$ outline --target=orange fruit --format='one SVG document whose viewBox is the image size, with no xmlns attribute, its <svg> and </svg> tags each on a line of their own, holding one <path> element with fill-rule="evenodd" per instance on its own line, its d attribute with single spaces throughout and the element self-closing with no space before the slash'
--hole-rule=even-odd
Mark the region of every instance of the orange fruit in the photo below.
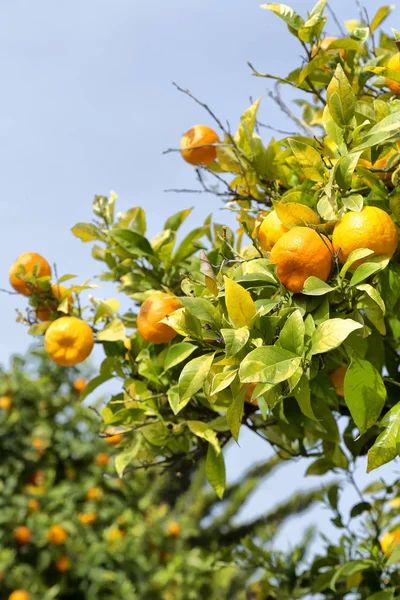
<svg viewBox="0 0 400 600">
<path fill-rule="evenodd" d="M 391 57 L 388 62 L 386 66 L 390 69 L 396 71 L 400 71 L 400 53 L 398 52 Z M 385 81 L 387 86 L 393 94 L 400 95 L 400 83 L 397 82 L 386 77 Z"/>
<path fill-rule="evenodd" d="M 55 567 L 57 571 L 61 572 L 65 572 L 70 569 L 71 565 L 71 562 L 68 556 L 64 555 L 62 555 L 55 563 Z"/>
<path fill-rule="evenodd" d="M 336 392 L 339 396 L 344 397 L 344 380 L 347 369 L 347 367 L 343 366 L 339 366 L 328 374 L 331 380 Z"/>
<path fill-rule="evenodd" d="M 247 388 L 245 395 L 245 402 L 247 402 L 251 404 L 257 405 L 257 401 L 256 400 L 252 400 L 252 396 L 257 383 L 255 382 L 248 384 L 244 384 L 241 386 L 241 390 L 245 385 Z"/>
<path fill-rule="evenodd" d="M 46 332 L 44 342 L 45 348 L 51 360 L 62 366 L 73 366 L 84 361 L 90 354 L 94 345 L 94 340 L 93 331 L 87 323 L 79 318 L 66 316 L 53 321 L 48 328 Z"/>
<path fill-rule="evenodd" d="M 8 598 L 8 600 L 30 600 L 30 596 L 27 591 L 21 590 L 16 590 L 10 594 Z"/>
<path fill-rule="evenodd" d="M 390 532 L 385 533 L 380 542 L 381 544 L 382 551 L 386 554 L 390 555 L 393 551 L 396 546 L 400 543 L 400 528 L 396 528 L 396 529 Z"/>
<path fill-rule="evenodd" d="M 109 435 L 106 435 L 108 436 L 103 438 L 107 444 L 111 445 L 112 446 L 119 444 L 123 439 L 123 435 L 113 429 L 108 429 L 104 432 Z"/>
<path fill-rule="evenodd" d="M 179 523 L 175 522 L 170 522 L 168 526 L 168 535 L 171 537 L 179 537 L 181 531 L 181 527 Z"/>
<path fill-rule="evenodd" d="M 160 322 L 168 315 L 172 313 L 176 310 L 183 307 L 180 300 L 174 296 L 163 292 L 154 292 L 141 306 L 137 320 L 137 325 L 140 335 L 147 341 L 155 344 L 168 343 L 178 335 L 172 328 L 165 324 Z"/>
<path fill-rule="evenodd" d="M 68 536 L 67 531 L 62 526 L 58 525 L 54 525 L 50 527 L 50 528 L 47 535 L 48 542 L 54 545 L 62 545 L 66 540 Z"/>
<path fill-rule="evenodd" d="M 10 411 L 12 406 L 12 400 L 10 396 L 3 396 L 1 397 L 0 398 L 0 410 Z"/>
<path fill-rule="evenodd" d="M 32 442 L 31 443 L 32 447 L 39 451 L 43 451 L 47 446 L 47 442 L 44 440 L 34 437 L 36 438 L 32 438 Z"/>
<path fill-rule="evenodd" d="M 29 512 L 35 512 L 39 510 L 40 506 L 39 502 L 35 499 L 30 499 L 27 504 L 27 505 Z"/>
<path fill-rule="evenodd" d="M 45 480 L 45 475 L 44 471 L 40 470 L 34 472 L 30 479 L 31 483 L 36 486 L 41 486 L 44 484 Z"/>
<path fill-rule="evenodd" d="M 86 379 L 82 378 L 77 378 L 73 383 L 73 387 L 76 392 L 81 393 L 85 388 L 87 384 Z"/>
<path fill-rule="evenodd" d="M 332 241 L 335 253 L 337 253 L 341 262 L 345 263 L 351 252 L 360 248 L 367 248 L 373 251 L 374 255 L 386 255 L 391 258 L 397 249 L 398 239 L 398 232 L 396 227 L 390 216 L 384 210 L 371 206 L 366 206 L 359 212 L 348 211 L 336 224 L 333 232 Z M 355 269 L 369 257 L 355 261 L 351 268 Z"/>
<path fill-rule="evenodd" d="M 109 462 L 109 456 L 105 453 L 100 453 L 96 455 L 95 460 L 96 464 L 99 466 L 107 466 Z"/>
<path fill-rule="evenodd" d="M 216 146 L 207 144 L 215 144 L 221 142 L 216 132 L 208 126 L 200 125 L 195 125 L 184 134 L 181 140 L 181 154 L 185 161 L 194 166 L 207 166 L 216 160 L 217 153 Z"/>
<path fill-rule="evenodd" d="M 88 500 L 97 500 L 103 497 L 103 492 L 100 488 L 92 487 L 94 488 L 90 488 L 87 493 L 86 496 Z"/>
<path fill-rule="evenodd" d="M 95 523 L 97 519 L 97 514 L 94 512 L 89 512 L 87 513 L 80 513 L 78 514 L 78 518 L 81 524 L 86 525 L 90 525 Z"/>
<path fill-rule="evenodd" d="M 48 276 L 49 278 L 51 275 L 51 268 L 47 261 L 40 255 L 36 253 L 28 252 L 18 257 L 11 267 L 9 273 L 9 280 L 12 287 L 19 293 L 29 297 L 33 290 L 32 284 L 28 283 L 25 279 L 25 274 L 35 274 L 37 278 Z"/>
<path fill-rule="evenodd" d="M 119 528 L 111 528 L 107 534 L 107 539 L 109 542 L 113 542 L 124 537 L 125 533 Z"/>
<path fill-rule="evenodd" d="M 342 59 L 345 59 L 345 49 L 332 49 L 328 50 L 330 44 L 337 40 L 337 38 L 328 36 L 319 42 L 317 46 L 313 46 L 311 53 L 312 58 L 317 54 L 318 48 L 331 54 L 340 53 Z M 325 70 L 329 69 L 325 66 L 320 67 Z"/>
<path fill-rule="evenodd" d="M 396 151 L 395 149 L 391 149 L 386 155 L 380 158 L 373 163 L 365 159 L 359 159 L 358 164 L 362 165 L 370 169 L 386 169 L 388 158 L 393 155 Z M 382 171 L 375 173 L 382 181 L 391 181 L 391 173 Z"/>
<path fill-rule="evenodd" d="M 47 299 L 45 304 L 36 308 L 36 315 L 38 320 L 43 321 L 47 321 L 50 319 L 52 312 L 56 312 L 59 305 L 68 295 L 68 301 L 72 304 L 73 299 L 71 293 L 69 293 L 66 287 L 56 283 L 57 284 L 51 284 L 51 290 L 48 294 L 49 298 Z"/>
<path fill-rule="evenodd" d="M 272 210 L 263 220 L 258 231 L 258 237 L 259 243 L 261 248 L 266 251 L 270 251 L 274 245 L 289 229 L 283 225 L 278 216 L 275 210 Z"/>
<path fill-rule="evenodd" d="M 31 539 L 31 533 L 29 528 L 25 526 L 19 526 L 14 529 L 13 534 L 14 539 L 16 540 L 19 545 L 24 545 L 29 543 Z"/>
<path fill-rule="evenodd" d="M 305 282 L 308 277 L 314 276 L 324 281 L 328 280 L 332 267 L 332 257 L 333 253 L 331 244 L 329 240 L 326 236 L 318 234 L 315 230 L 305 227 L 295 227 L 284 234 L 276 243 L 272 249 L 270 257 L 271 264 L 277 264 L 277 275 L 282 284 L 290 291 L 294 293 L 298 293 L 302 291 Z"/>
</svg>

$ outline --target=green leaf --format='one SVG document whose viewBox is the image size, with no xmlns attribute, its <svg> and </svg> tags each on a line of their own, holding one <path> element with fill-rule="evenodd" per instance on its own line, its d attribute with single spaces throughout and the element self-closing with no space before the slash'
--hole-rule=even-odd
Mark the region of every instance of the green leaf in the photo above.
<svg viewBox="0 0 400 600">
<path fill-rule="evenodd" d="M 360 157 L 362 153 L 358 152 L 356 153 L 351 153 L 347 155 L 340 158 L 335 165 L 334 169 L 335 177 L 337 183 L 342 191 L 346 191 L 351 187 L 352 181 L 352 176 L 358 163 Z"/>
<path fill-rule="evenodd" d="M 302 293 L 306 295 L 315 296 L 321 296 L 335 290 L 337 288 L 333 288 L 323 281 L 316 277 L 312 276 L 305 281 Z"/>
<path fill-rule="evenodd" d="M 340 127 L 344 128 L 348 126 L 355 113 L 356 98 L 351 86 L 343 70 L 342 66 L 339 63 L 336 67 L 335 72 L 327 89 L 327 101 L 329 109 L 333 119 Z"/>
<path fill-rule="evenodd" d="M 311 146 L 303 142 L 293 138 L 289 138 L 288 141 L 291 149 L 302 171 L 306 178 L 319 183 L 323 182 L 326 169 L 319 153 Z"/>
<path fill-rule="evenodd" d="M 360 212 L 361 211 L 363 207 L 364 199 L 362 195 L 360 194 L 354 194 L 352 195 L 347 197 L 343 197 L 342 200 L 343 206 L 345 206 L 348 210 L 356 212 Z"/>
<path fill-rule="evenodd" d="M 250 325 L 252 319 L 256 313 L 256 308 L 249 292 L 235 281 L 234 281 L 224 276 L 225 288 L 225 301 L 229 317 L 234 325 L 239 328 Z"/>
<path fill-rule="evenodd" d="M 390 14 L 394 9 L 396 5 L 387 5 L 379 8 L 377 12 L 373 18 L 370 25 L 371 32 L 374 32 L 380 25 Z"/>
<path fill-rule="evenodd" d="M 284 349 L 295 354 L 296 355 L 301 356 L 303 352 L 304 348 L 305 326 L 300 310 L 295 310 L 287 319 L 284 326 L 281 331 L 279 338 L 279 346 Z"/>
<path fill-rule="evenodd" d="M 398 139 L 400 135 L 400 125 L 399 112 L 394 112 L 380 121 L 380 122 L 375 125 L 364 135 L 360 144 L 356 147 L 352 149 L 352 152 L 362 151 L 373 146 L 381 145 L 388 140 Z"/>
<path fill-rule="evenodd" d="M 71 230 L 74 235 L 80 239 L 84 243 L 96 240 L 103 239 L 100 231 L 97 227 L 92 224 L 88 223 L 77 223 Z"/>
<path fill-rule="evenodd" d="M 360 248 L 355 250 L 350 253 L 345 264 L 342 268 L 340 272 L 340 277 L 343 278 L 353 263 L 357 261 L 373 254 L 372 250 L 365 248 Z"/>
<path fill-rule="evenodd" d="M 221 329 L 221 334 L 224 340 L 225 344 L 225 350 L 227 358 L 235 355 L 245 346 L 249 339 L 250 334 L 249 330 L 247 326 L 235 330 L 233 329 Z"/>
<path fill-rule="evenodd" d="M 351 319 L 345 319 L 335 318 L 321 323 L 315 330 L 312 336 L 312 354 L 314 355 L 324 353 L 339 347 L 352 331 L 362 328 L 362 325 Z"/>
<path fill-rule="evenodd" d="M 173 257 L 173 263 L 176 265 L 187 259 L 189 257 L 196 253 L 199 249 L 203 249 L 203 245 L 197 241 L 206 234 L 206 227 L 199 227 L 190 232 L 183 240 L 177 249 Z"/>
<path fill-rule="evenodd" d="M 214 305 L 209 301 L 202 298 L 179 297 L 180 300 L 185 308 L 189 310 L 192 314 L 200 320 L 210 324 L 219 325 L 220 317 L 218 311 Z"/>
<path fill-rule="evenodd" d="M 110 238 L 120 246 L 125 251 L 134 256 L 153 256 L 154 252 L 148 240 L 141 235 L 129 229 L 114 229 L 109 232 Z"/>
<path fill-rule="evenodd" d="M 336 591 L 336 584 L 339 580 L 344 579 L 354 574 L 372 567 L 375 564 L 373 560 L 367 559 L 360 559 L 358 560 L 352 560 L 343 565 L 339 567 L 335 574 L 332 578 L 330 586 L 333 591 Z"/>
<path fill-rule="evenodd" d="M 223 371 L 223 372 L 215 374 L 212 381 L 210 395 L 214 395 L 229 387 L 236 377 L 238 369 L 233 367 L 232 369 Z"/>
<path fill-rule="evenodd" d="M 113 378 L 113 372 L 109 371 L 96 377 L 89 381 L 84 389 L 81 393 L 79 399 L 81 402 L 94 391 L 94 390 L 107 381 Z"/>
<path fill-rule="evenodd" d="M 357 267 L 350 281 L 350 286 L 355 286 L 371 276 L 371 275 L 384 269 L 389 263 L 390 259 L 379 256 L 374 256 L 366 262 Z"/>
<path fill-rule="evenodd" d="M 117 473 L 120 478 L 123 476 L 125 469 L 128 465 L 137 455 L 140 449 L 141 443 L 141 438 L 139 437 L 130 443 L 128 447 L 123 450 L 115 459 L 115 466 Z"/>
<path fill-rule="evenodd" d="M 257 114 L 261 99 L 258 99 L 242 114 L 238 130 L 234 137 L 236 145 L 246 154 L 251 157 L 253 156 L 253 133 Z"/>
<path fill-rule="evenodd" d="M 384 316 L 386 310 L 384 302 L 378 290 L 369 284 L 361 284 L 357 286 L 357 289 L 364 292 L 377 304 L 381 311 Z"/>
<path fill-rule="evenodd" d="M 228 408 L 226 415 L 228 425 L 234 439 L 238 442 L 239 433 L 244 411 L 244 390 L 234 398 L 232 402 Z"/>
<path fill-rule="evenodd" d="M 207 479 L 217 494 L 218 498 L 222 499 L 226 484 L 226 476 L 224 456 L 222 452 L 217 453 L 212 445 L 209 445 L 207 453 L 206 464 L 205 470 Z"/>
<path fill-rule="evenodd" d="M 354 356 L 346 373 L 344 383 L 344 393 L 345 401 L 350 411 L 352 417 L 361 434 L 375 424 L 378 419 L 386 400 L 386 389 L 380 374 L 369 361 Z"/>
<path fill-rule="evenodd" d="M 110 342 L 122 340 L 125 340 L 126 334 L 125 326 L 123 324 L 119 319 L 114 319 L 109 323 L 107 324 L 105 328 L 101 331 L 97 333 L 97 339 L 101 341 L 106 341 Z"/>
<path fill-rule="evenodd" d="M 303 375 L 300 381 L 293 392 L 293 394 L 297 401 L 301 411 L 307 417 L 313 420 L 318 420 L 314 413 L 311 403 L 311 397 L 310 390 L 309 381 L 307 377 Z"/>
<path fill-rule="evenodd" d="M 180 408 L 182 408 L 190 401 L 191 397 L 197 393 L 202 387 L 207 377 L 213 362 L 215 352 L 211 354 L 207 354 L 196 358 L 192 360 L 187 364 L 186 364 L 181 373 L 178 384 L 179 386 Z"/>
<path fill-rule="evenodd" d="M 350 513 L 350 517 L 353 518 L 358 516 L 364 512 L 366 511 L 370 511 L 372 507 L 370 503 L 365 501 L 361 502 L 360 502 L 353 506 Z"/>
<path fill-rule="evenodd" d="M 326 18 L 315 12 L 298 30 L 298 36 L 300 40 L 307 43 L 311 43 L 317 38 L 321 35 L 323 27 L 326 22 Z M 322 0 L 319 4 L 323 3 L 326 4 L 326 0 Z"/>
<path fill-rule="evenodd" d="M 275 384 L 286 380 L 293 375 L 301 363 L 301 358 L 297 356 L 293 353 L 276 346 L 263 346 L 254 350 L 247 355 L 240 365 L 239 376 L 241 382 L 246 383 L 257 382 Z"/>
<path fill-rule="evenodd" d="M 196 350 L 196 346 L 187 342 L 180 342 L 182 343 L 175 344 L 169 347 L 166 354 L 164 362 L 164 370 L 166 371 L 176 366 L 185 360 Z"/>
<path fill-rule="evenodd" d="M 175 386 L 170 386 L 167 392 L 167 396 L 169 404 L 175 416 L 178 414 L 180 410 L 179 403 L 179 394 L 178 385 L 173 385 Z"/>
<path fill-rule="evenodd" d="M 185 220 L 189 216 L 193 209 L 189 208 L 176 213 L 172 216 L 168 218 L 164 225 L 163 229 L 168 230 L 177 231 Z"/>
<path fill-rule="evenodd" d="M 201 421 L 196 421 L 187 421 L 186 423 L 191 432 L 195 435 L 207 441 L 214 449 L 218 455 L 221 451 L 220 445 L 215 431 L 212 429 L 205 423 Z"/>
<path fill-rule="evenodd" d="M 385 415 L 380 424 L 381 427 L 385 427 L 384 431 L 380 434 L 373 445 L 368 452 L 368 462 L 367 473 L 393 460 L 398 454 L 397 449 L 399 441 L 400 427 L 400 401 Z"/>
<path fill-rule="evenodd" d="M 290 32 L 298 37 L 296 33 L 299 29 L 304 23 L 303 18 L 296 14 L 295 11 L 288 6 L 283 4 L 271 3 L 261 5 L 261 8 L 269 10 L 281 18 L 288 26 Z"/>
</svg>

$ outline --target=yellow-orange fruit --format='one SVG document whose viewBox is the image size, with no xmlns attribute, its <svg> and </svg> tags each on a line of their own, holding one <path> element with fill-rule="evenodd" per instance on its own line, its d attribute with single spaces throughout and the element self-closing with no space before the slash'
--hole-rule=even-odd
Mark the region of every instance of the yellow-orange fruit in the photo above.
<svg viewBox="0 0 400 600">
<path fill-rule="evenodd" d="M 123 439 L 123 434 L 116 431 L 115 433 L 113 429 L 107 429 L 105 432 L 108 436 L 103 438 L 107 444 L 112 445 L 110 446 L 118 445 Z"/>
<path fill-rule="evenodd" d="M 391 57 L 388 62 L 387 65 L 388 68 L 394 71 L 400 71 L 400 53 L 398 52 Z M 393 94 L 398 95 L 400 94 L 400 83 L 386 77 L 385 81 L 387 86 Z"/>
<path fill-rule="evenodd" d="M 13 536 L 16 541 L 19 545 L 24 545 L 29 543 L 31 539 L 31 533 L 29 528 L 25 526 L 20 526 L 15 528 L 13 532 Z"/>
<path fill-rule="evenodd" d="M 19 293 L 28 297 L 32 292 L 32 286 L 26 282 L 24 276 L 27 274 L 36 274 L 38 278 L 47 276 L 51 277 L 51 268 L 47 261 L 40 255 L 36 253 L 29 252 L 21 255 L 12 265 L 9 272 L 9 280 L 12 287 Z"/>
<path fill-rule="evenodd" d="M 60 572 L 65 572 L 70 569 L 71 565 L 71 562 L 68 556 L 64 555 L 62 556 L 56 560 L 55 565 L 56 570 Z"/>
<path fill-rule="evenodd" d="M 141 336 L 147 341 L 156 344 L 168 343 L 178 335 L 172 328 L 165 324 L 160 322 L 168 315 L 182 307 L 180 300 L 174 296 L 163 292 L 155 292 L 145 300 L 140 309 L 137 321 L 138 330 Z"/>
<path fill-rule="evenodd" d="M 168 535 L 171 537 L 179 537 L 179 536 L 181 532 L 181 527 L 179 523 L 175 522 L 170 522 L 168 526 Z"/>
<path fill-rule="evenodd" d="M 373 163 L 365 159 L 359 159 L 358 164 L 366 167 L 369 169 L 386 169 L 388 160 L 396 151 L 395 149 L 391 149 L 386 155 L 378 159 Z M 391 173 L 389 172 L 382 171 L 374 173 L 383 181 L 391 181 Z"/>
<path fill-rule="evenodd" d="M 68 536 L 67 531 L 62 526 L 58 525 L 54 525 L 50 527 L 50 528 L 47 535 L 47 538 L 50 543 L 54 545 L 62 545 L 66 540 Z"/>
<path fill-rule="evenodd" d="M 40 506 L 39 502 L 35 499 L 30 499 L 27 504 L 27 505 L 29 512 L 35 512 L 39 510 Z"/>
<path fill-rule="evenodd" d="M 277 264 L 277 275 L 282 284 L 290 291 L 294 293 L 300 293 L 308 277 L 314 276 L 324 281 L 328 279 L 331 272 L 333 251 L 330 241 L 326 236 L 318 234 L 315 230 L 305 227 L 295 227 L 284 234 L 276 243 L 272 249 L 270 257 L 271 264 Z"/>
<path fill-rule="evenodd" d="M 108 455 L 104 453 L 100 453 L 96 455 L 95 460 L 96 464 L 99 466 L 107 466 L 110 460 Z"/>
<path fill-rule="evenodd" d="M 258 236 L 259 244 L 263 250 L 270 251 L 275 244 L 289 229 L 283 225 L 278 216 L 275 210 L 272 210 L 263 220 L 258 231 Z"/>
<path fill-rule="evenodd" d="M 220 142 L 220 140 L 216 132 L 208 126 L 200 125 L 195 125 L 184 134 L 181 140 L 181 154 L 185 161 L 194 166 L 207 166 L 214 162 L 217 155 L 216 146 L 208 144 L 216 144 Z"/>
<path fill-rule="evenodd" d="M 398 544 L 400 544 L 400 528 L 398 528 L 393 531 L 385 533 L 380 542 L 381 544 L 382 551 L 386 554 L 390 555 Z"/>
<path fill-rule="evenodd" d="M 81 393 L 85 388 L 87 384 L 86 379 L 82 378 L 77 378 L 73 383 L 73 387 L 76 392 Z"/>
<path fill-rule="evenodd" d="M 359 212 L 348 211 L 337 223 L 334 229 L 332 239 L 333 247 L 341 262 L 345 263 L 351 252 L 360 248 L 367 248 L 373 251 L 374 255 L 385 255 L 391 258 L 397 249 L 398 239 L 398 233 L 397 228 L 389 215 L 383 210 L 376 207 L 366 206 Z M 368 257 L 355 262 L 351 268 L 354 269 L 364 262 Z"/>
<path fill-rule="evenodd" d="M 92 488 L 90 488 L 87 493 L 86 496 L 88 500 L 98 500 L 103 497 L 103 492 L 100 488 L 94 487 Z"/>
<path fill-rule="evenodd" d="M 340 396 L 344 397 L 344 379 L 347 371 L 347 367 L 343 366 L 339 366 L 328 374 L 331 380 L 337 394 Z"/>
<path fill-rule="evenodd" d="M 30 600 L 30 596 L 27 591 L 21 590 L 16 590 L 10 594 L 8 598 L 8 600 Z"/>
<path fill-rule="evenodd" d="M 119 528 L 112 528 L 107 534 L 107 539 L 109 542 L 113 542 L 124 537 L 125 533 Z"/>
<path fill-rule="evenodd" d="M 78 518 L 81 524 L 86 525 L 91 525 L 95 523 L 97 519 L 97 514 L 94 512 L 88 512 L 86 513 L 80 513 L 78 514 Z"/>
<path fill-rule="evenodd" d="M 12 407 L 12 400 L 10 396 L 3 396 L 1 397 L 0 398 L 0 410 L 10 411 Z"/>
<path fill-rule="evenodd" d="M 73 366 L 84 361 L 90 354 L 94 345 L 94 340 L 93 331 L 87 323 L 79 318 L 66 316 L 53 321 L 48 328 L 45 335 L 44 343 L 46 351 L 52 361 L 62 366 Z"/>
</svg>

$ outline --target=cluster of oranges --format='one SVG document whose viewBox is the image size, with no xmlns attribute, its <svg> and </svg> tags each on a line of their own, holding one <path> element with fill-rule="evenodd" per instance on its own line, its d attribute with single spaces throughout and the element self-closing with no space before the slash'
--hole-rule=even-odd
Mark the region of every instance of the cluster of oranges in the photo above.
<svg viewBox="0 0 400 600">
<path fill-rule="evenodd" d="M 17 292 L 25 296 L 30 296 L 34 295 L 43 298 L 43 304 L 39 303 L 35 310 L 37 319 L 41 321 L 47 321 L 54 318 L 45 332 L 45 348 L 50 358 L 59 365 L 66 366 L 73 366 L 85 360 L 90 354 L 94 345 L 94 338 L 92 330 L 83 320 L 73 316 L 60 316 L 57 310 L 59 305 L 63 300 L 68 299 L 68 306 L 72 305 L 72 295 L 65 287 L 57 283 L 52 285 L 47 289 L 51 276 L 51 268 L 48 262 L 40 254 L 29 252 L 20 256 L 12 265 L 9 274 L 10 284 Z"/>
</svg>

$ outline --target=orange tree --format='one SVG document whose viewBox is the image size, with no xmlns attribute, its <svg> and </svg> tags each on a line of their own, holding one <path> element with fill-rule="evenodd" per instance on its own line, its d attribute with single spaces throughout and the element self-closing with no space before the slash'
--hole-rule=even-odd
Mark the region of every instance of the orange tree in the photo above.
<svg viewBox="0 0 400 600">
<path fill-rule="evenodd" d="M 85 287 L 73 286 L 65 293 L 76 295 L 73 301 L 54 293 L 42 259 L 13 266 L 11 282 L 16 290 L 30 296 L 31 309 L 19 318 L 30 325 L 30 334 L 43 335 L 49 356 L 61 364 L 77 364 L 89 354 L 95 341 L 103 346 L 106 356 L 97 375 L 82 394 L 82 399 L 103 382 L 117 378 L 122 388 L 101 411 L 104 435 L 112 435 L 115 427 L 124 438 L 116 462 L 117 473 L 140 466 L 172 467 L 184 473 L 205 456 L 207 478 L 221 498 L 225 487 L 223 447 L 247 427 L 288 458 L 310 457 L 309 475 L 339 471 L 351 478 L 359 457 L 368 453 L 368 472 L 397 457 L 400 420 L 398 398 L 400 269 L 397 251 L 400 210 L 400 100 L 400 62 L 396 39 L 378 29 L 392 7 L 381 7 L 371 19 L 365 14 L 349 22 L 338 38 L 324 36 L 326 0 L 320 0 L 304 19 L 287 5 L 265 4 L 262 8 L 282 18 L 304 54 L 300 65 L 288 74 L 264 74 L 250 64 L 253 75 L 278 83 L 271 97 L 295 123 L 298 133 L 265 143 L 259 134 L 262 125 L 257 118 L 259 99 L 243 113 L 236 134 L 228 130 L 210 108 L 187 91 L 177 88 L 202 106 L 221 133 L 196 125 L 183 136 L 180 153 L 195 168 L 200 192 L 216 194 L 237 217 L 237 231 L 209 219 L 181 238 L 179 230 L 191 211 L 187 209 L 169 218 L 154 239 L 147 239 L 145 212 L 138 206 L 115 216 L 115 195 L 95 197 L 93 222 L 77 224 L 71 231 L 84 242 L 94 242 L 92 256 L 104 265 L 103 279 L 114 282 L 133 304 L 125 313 L 114 298 L 103 302 L 92 297 L 85 308 L 77 299 Z M 362 568 L 375 570 L 363 598 L 385 587 L 381 565 L 372 550 Z M 301 115 L 289 109 L 280 92 L 286 85 L 298 91 Z M 38 322 L 42 307 L 49 309 L 49 320 Z M 349 561 L 353 554 L 339 553 L 338 563 Z M 376 548 L 381 526 L 374 516 Z M 370 510 L 371 503 L 362 502 L 357 510 Z M 336 586 L 328 581 L 328 597 Z"/>
<path fill-rule="evenodd" d="M 99 419 L 95 411 L 80 407 L 77 398 L 85 383 L 75 369 L 63 369 L 50 362 L 43 351 L 36 350 L 26 357 L 14 356 L 9 371 L 1 370 L 1 399 L 8 398 L 0 407 L 0 448 L 3 459 L 0 469 L 0 597 L 25 600 L 120 598 L 123 593 L 128 599 L 189 600 L 205 596 L 217 599 L 244 598 L 248 580 L 269 553 L 260 540 L 270 540 L 291 516 L 304 512 L 325 492 L 333 488 L 310 490 L 292 497 L 254 519 L 238 524 L 232 521 L 247 498 L 262 480 L 271 475 L 284 463 L 277 457 L 253 468 L 235 484 L 228 486 L 222 511 L 215 512 L 216 497 L 213 491 L 203 489 L 203 474 L 201 470 L 189 481 L 180 473 L 137 470 L 121 480 L 116 476 L 114 462 L 118 449 L 112 435 L 113 445 L 99 437 Z M 260 559 L 251 561 L 238 550 L 241 539 L 249 547 L 257 543 Z"/>
</svg>

